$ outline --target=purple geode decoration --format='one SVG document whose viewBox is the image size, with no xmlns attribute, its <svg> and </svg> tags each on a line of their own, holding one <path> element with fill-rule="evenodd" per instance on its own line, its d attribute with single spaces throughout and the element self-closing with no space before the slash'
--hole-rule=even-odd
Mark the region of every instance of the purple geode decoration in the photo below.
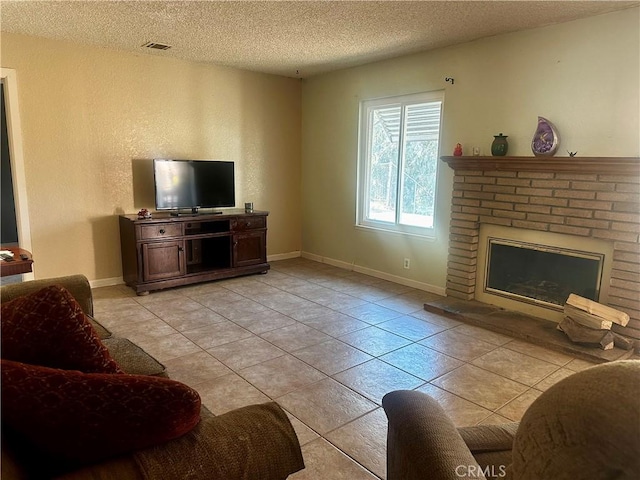
<svg viewBox="0 0 640 480">
<path fill-rule="evenodd" d="M 538 117 L 538 122 L 537 129 L 534 135 L 531 146 L 534 155 L 539 156 L 551 156 L 555 154 L 559 145 L 559 137 L 553 124 L 543 117 Z"/>
</svg>

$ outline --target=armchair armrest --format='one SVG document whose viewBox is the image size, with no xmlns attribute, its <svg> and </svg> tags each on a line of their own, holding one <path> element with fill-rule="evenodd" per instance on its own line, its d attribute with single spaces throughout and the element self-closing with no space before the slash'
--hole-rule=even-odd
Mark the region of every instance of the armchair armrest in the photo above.
<svg viewBox="0 0 640 480">
<path fill-rule="evenodd" d="M 291 474 L 304 468 L 302 454 L 296 434 L 285 412 L 274 402 L 247 406 L 216 416 L 203 407 L 201 413 L 201 421 L 192 431 L 177 439 L 124 456 L 81 469 L 56 478 L 56 480 L 147 480 L 181 479 L 200 480 L 285 480 Z"/>
<path fill-rule="evenodd" d="M 91 288 L 88 279 L 82 274 L 68 276 L 43 279 L 5 285 L 0 288 L 0 302 L 4 303 L 18 297 L 27 295 L 50 285 L 61 285 L 71 293 L 74 298 L 78 301 L 85 314 L 93 316 L 93 302 Z"/>
<path fill-rule="evenodd" d="M 421 392 L 404 390 L 387 393 L 381 402 L 388 419 L 387 454 L 387 480 L 418 480 L 427 478 L 441 480 L 486 479 L 479 466 L 452 421 L 436 400 Z"/>
<path fill-rule="evenodd" d="M 133 455 L 145 479 L 149 480 L 171 478 L 181 478 L 223 480 L 284 480 L 291 474 L 305 467 L 297 436 L 285 412 L 274 402 L 261 404 L 256 404 L 236 409 L 219 416 L 215 416 L 203 407 L 201 414 L 201 422 L 188 434 L 166 444 L 139 451 Z"/>
</svg>

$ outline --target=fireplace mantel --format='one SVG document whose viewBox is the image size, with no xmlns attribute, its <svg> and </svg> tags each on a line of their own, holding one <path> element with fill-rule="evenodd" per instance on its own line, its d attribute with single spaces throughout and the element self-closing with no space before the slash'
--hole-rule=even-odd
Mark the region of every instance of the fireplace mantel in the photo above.
<svg viewBox="0 0 640 480">
<path fill-rule="evenodd" d="M 536 157 L 514 156 L 442 156 L 441 160 L 445 162 L 454 170 L 497 171 L 517 171 L 540 172 L 569 173 L 598 173 L 612 175 L 640 175 L 640 157 Z"/>
</svg>

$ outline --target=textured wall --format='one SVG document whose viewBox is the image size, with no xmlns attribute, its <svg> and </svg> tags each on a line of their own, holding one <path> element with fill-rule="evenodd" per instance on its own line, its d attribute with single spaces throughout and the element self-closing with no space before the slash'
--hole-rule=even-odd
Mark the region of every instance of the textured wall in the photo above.
<svg viewBox="0 0 640 480">
<path fill-rule="evenodd" d="M 142 207 L 153 209 L 154 201 L 148 166 L 151 158 L 223 159 L 236 161 L 236 204 L 253 201 L 256 209 L 269 210 L 268 254 L 286 253 L 300 250 L 300 86 L 297 80 L 177 60 L 3 33 L 1 47 L 1 67 L 16 69 L 20 105 L 35 274 L 39 278 L 83 272 L 92 280 L 114 279 L 121 276 L 120 253 L 117 213 L 134 213 Z"/>
<path fill-rule="evenodd" d="M 568 149 L 584 156 L 637 156 L 640 152 L 639 94 L 640 74 L 639 12 L 637 8 L 558 25 L 488 38 L 452 47 L 335 72 L 310 79 L 303 84 L 303 250 L 312 254 L 387 273 L 441 288 L 446 285 L 446 266 L 453 173 L 444 163 L 440 165 L 435 239 L 430 241 L 354 228 L 357 189 L 358 109 L 360 100 L 425 91 L 445 90 L 441 155 L 451 155 L 458 141 L 469 155 L 475 145 L 487 156 L 494 136 L 501 132 L 509 136 L 509 155 L 532 155 L 530 145 L 539 114 L 551 120 L 559 130 L 561 141 L 558 155 L 566 156 Z M 404 257 L 411 257 L 411 270 L 403 270 Z M 444 77 L 454 77 L 454 85 L 444 82 Z"/>
</svg>

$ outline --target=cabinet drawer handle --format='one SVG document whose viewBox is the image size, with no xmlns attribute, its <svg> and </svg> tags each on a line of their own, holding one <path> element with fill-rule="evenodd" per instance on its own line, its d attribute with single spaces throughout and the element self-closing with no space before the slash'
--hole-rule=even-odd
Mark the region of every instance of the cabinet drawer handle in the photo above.
<svg viewBox="0 0 640 480">
<path fill-rule="evenodd" d="M 247 222 L 246 225 L 248 227 L 252 226 L 251 225 L 251 222 Z"/>
<path fill-rule="evenodd" d="M 164 234 L 165 233 L 165 229 L 160 229 L 159 232 L 160 234 Z"/>
</svg>

